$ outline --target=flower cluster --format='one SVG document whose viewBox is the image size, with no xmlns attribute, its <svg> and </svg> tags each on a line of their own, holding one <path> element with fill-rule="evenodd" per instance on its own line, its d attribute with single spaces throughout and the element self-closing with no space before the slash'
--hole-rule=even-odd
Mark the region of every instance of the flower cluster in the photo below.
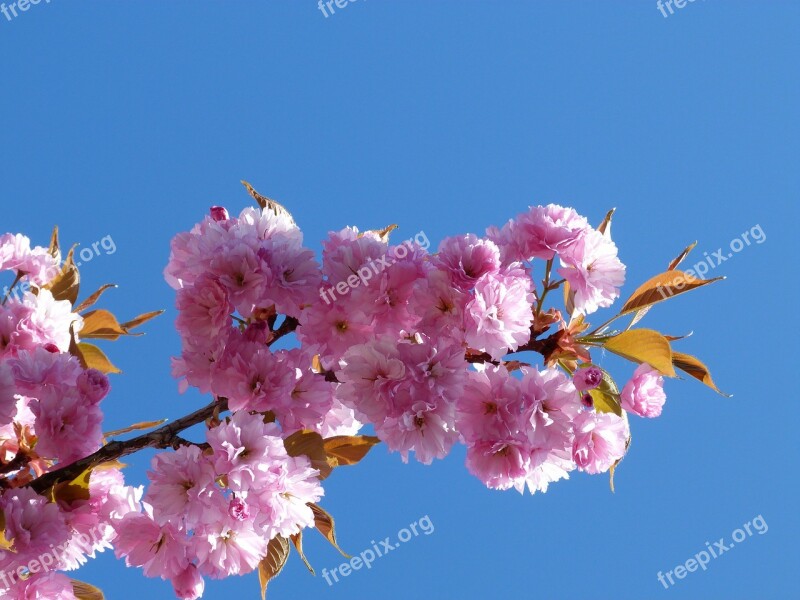
<svg viewBox="0 0 800 600">
<path fill-rule="evenodd" d="M 351 226 L 328 234 L 319 263 L 287 210 L 249 189 L 260 205 L 234 216 L 219 206 L 191 230 L 174 237 L 164 277 L 175 288 L 181 351 L 171 365 L 182 392 L 191 386 L 215 397 L 211 405 L 132 442 L 131 448 L 156 447 L 146 489 L 126 486 L 117 463 L 110 461 L 103 444 L 101 402 L 109 391 L 108 377 L 88 364 L 78 336 L 122 336 L 155 313 L 121 324 L 105 310 L 80 315 L 57 282 L 68 272 L 56 248 L 33 248 L 24 236 L 0 236 L 0 269 L 32 289 L 18 298 L 5 297 L 0 308 L 0 512 L 5 518 L 4 537 L 0 537 L 0 597 L 74 599 L 73 583 L 57 571 L 73 569 L 112 544 L 117 556 L 146 575 L 170 581 L 178 598 L 192 600 L 202 597 L 206 580 L 260 571 L 265 578 L 286 560 L 290 539 L 302 555 L 301 531 L 315 526 L 335 543 L 332 519 L 317 503 L 324 494 L 321 482 L 335 467 L 357 463 L 379 439 L 391 451 L 426 464 L 446 457 L 458 442 L 466 447 L 466 469 L 490 489 L 536 493 L 577 471 L 593 474 L 613 472 L 630 443 L 629 413 L 644 417 L 660 416 L 665 400 L 663 377 L 681 368 L 714 387 L 703 364 L 693 357 L 672 352 L 671 340 L 652 330 L 631 328 L 657 300 L 649 288 L 638 290 L 616 317 L 590 332 L 586 317 L 617 300 L 626 275 L 606 219 L 597 229 L 573 209 L 554 205 L 532 207 L 499 228 L 445 238 L 434 253 L 417 238 L 394 246 L 388 241 L 392 228 L 363 232 Z M 611 375 L 591 359 L 599 347 L 640 364 L 620 392 Z M 179 432 L 205 421 L 203 442 L 180 438 Z M 632 313 L 634 321 L 623 332 L 609 328 L 612 321 Z M 564 297 L 564 310 L 545 306 L 546 298 Z M 534 353 L 541 355 L 541 365 L 522 362 Z M 356 435 L 367 425 L 378 437 Z"/>
<path fill-rule="evenodd" d="M 128 512 L 137 510 L 141 491 L 125 485 L 121 472 L 113 466 L 91 472 L 86 490 L 78 494 L 66 489 L 52 490 L 55 501 L 25 486 L 35 478 L 94 452 L 103 444 L 101 402 L 109 392 L 109 379 L 99 370 L 84 368 L 77 358 L 68 353 L 73 333 L 81 330 L 82 320 L 68 300 L 57 300 L 45 286 L 60 272 L 60 254 L 41 247 L 32 247 L 25 236 L 8 234 L 0 237 L 0 270 L 9 274 L 17 283 L 25 282 L 31 290 L 18 297 L 8 294 L 0 307 L 0 463 L 2 467 L 4 489 L 0 495 L 0 511 L 4 516 L 4 550 L 0 555 L 0 596 L 12 598 L 74 598 L 71 582 L 55 571 L 76 569 L 97 552 L 108 548 L 115 535 L 114 525 Z"/>
<path fill-rule="evenodd" d="M 201 596 L 204 588 L 203 576 L 218 578 L 249 573 L 266 557 L 268 541 L 278 535 L 289 537 L 314 524 L 314 515 L 308 504 L 318 501 L 323 493 L 316 471 L 305 456 L 291 457 L 287 454 L 279 427 L 240 410 L 230 419 L 209 430 L 207 435 L 210 448 L 204 451 L 195 445 L 182 446 L 177 451 L 155 455 L 149 474 L 150 485 L 144 499 L 145 512 L 128 514 L 117 527 L 116 552 L 130 566 L 142 567 L 145 575 L 172 580 L 177 598 L 193 600 Z"/>
</svg>

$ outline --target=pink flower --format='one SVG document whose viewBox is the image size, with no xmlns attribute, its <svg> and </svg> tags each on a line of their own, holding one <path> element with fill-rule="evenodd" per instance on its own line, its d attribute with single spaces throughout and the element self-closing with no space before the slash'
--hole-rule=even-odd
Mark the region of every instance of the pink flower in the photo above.
<svg viewBox="0 0 800 600">
<path fill-rule="evenodd" d="M 421 318 L 415 329 L 431 336 L 439 337 L 445 335 L 452 337 L 460 343 L 464 342 L 465 331 L 464 318 L 464 311 L 467 303 L 470 299 L 470 295 L 455 288 L 452 284 L 448 273 L 440 270 L 433 270 L 428 273 L 426 279 L 416 282 L 408 311 Z"/>
<path fill-rule="evenodd" d="M 216 395 L 228 398 L 230 410 L 236 411 L 244 409 L 262 411 L 272 410 L 281 403 L 286 395 L 290 394 L 295 380 L 295 372 L 291 365 L 279 360 L 266 345 L 247 341 L 237 337 L 231 337 L 227 348 L 212 374 L 212 389 Z"/>
<path fill-rule="evenodd" d="M 366 342 L 372 333 L 371 322 L 363 312 L 354 307 L 348 307 L 339 301 L 329 304 L 319 300 L 312 306 L 301 313 L 301 324 L 297 331 L 297 336 L 301 343 L 308 347 L 317 346 L 322 357 L 337 360 L 352 346 Z"/>
<path fill-rule="evenodd" d="M 565 252 L 560 254 L 562 267 L 557 272 L 566 279 L 575 295 L 575 310 L 579 313 L 588 315 L 603 307 L 609 307 L 619 295 L 619 289 L 625 281 L 625 267 L 617 257 L 617 248 L 610 238 L 594 230 L 590 230 Z"/>
<path fill-rule="evenodd" d="M 259 306 L 265 292 L 272 281 L 273 276 L 268 267 L 259 256 L 259 248 L 256 244 L 256 240 L 235 239 L 227 243 L 211 260 L 209 267 L 209 271 L 227 291 L 231 303 L 242 316 L 249 317 L 255 307 Z"/>
<path fill-rule="evenodd" d="M 529 261 L 535 258 L 550 260 L 557 254 L 564 254 L 590 227 L 586 219 L 572 209 L 553 204 L 531 207 L 528 211 L 517 216 L 514 220 L 510 221 L 501 229 L 491 227 L 487 231 L 487 235 L 500 246 L 505 262 L 521 261 Z"/>
<path fill-rule="evenodd" d="M 531 279 L 522 277 L 488 274 L 475 285 L 475 298 L 467 305 L 465 313 L 466 339 L 470 347 L 489 353 L 494 359 L 499 360 L 508 352 L 514 351 L 530 339 L 532 316 L 531 307 L 536 297 L 531 290 Z"/>
<path fill-rule="evenodd" d="M 42 289 L 35 295 L 30 292 L 26 292 L 21 303 L 11 300 L 8 304 L 17 320 L 17 324 L 10 340 L 11 344 L 24 349 L 32 349 L 37 346 L 54 343 L 61 352 L 67 352 L 70 344 L 70 325 L 77 332 L 82 326 L 82 318 L 72 312 L 72 305 L 67 300 L 57 301 L 49 290 Z"/>
<path fill-rule="evenodd" d="M 624 456 L 629 433 L 626 421 L 622 418 L 612 413 L 600 413 L 589 411 L 583 411 L 574 419 L 575 437 L 573 448 L 573 457 L 579 469 L 591 474 L 596 474 L 605 472 L 618 460 Z"/>
<path fill-rule="evenodd" d="M 39 552 L 49 550 L 51 545 L 58 546 L 69 538 L 70 534 L 60 510 L 56 504 L 50 502 L 27 487 L 5 490 L 0 497 L 0 508 L 5 514 L 5 531 L 6 539 L 13 540 L 13 547 L 17 555 L 34 555 Z M 23 563 L 28 561 L 18 561 Z"/>
<path fill-rule="evenodd" d="M 5 425 L 11 423 L 17 412 L 17 400 L 16 396 L 17 392 L 15 380 L 11 367 L 5 362 L 0 362 L 0 425 Z"/>
<path fill-rule="evenodd" d="M 77 600 L 70 578 L 60 573 L 52 572 L 35 574 L 24 580 L 18 580 L 9 590 L 15 595 L 11 596 L 3 595 L 3 597 L 15 600 Z"/>
<path fill-rule="evenodd" d="M 497 273 L 500 268 L 500 250 L 494 242 L 478 238 L 473 233 L 460 236 L 447 238 L 441 242 L 438 253 L 434 260 L 434 264 L 442 270 L 448 273 L 453 284 L 460 289 L 466 291 L 473 288 L 480 278 L 490 273 Z"/>
<path fill-rule="evenodd" d="M 176 322 L 176 326 L 181 336 L 195 343 L 200 340 L 217 338 L 222 335 L 225 330 L 231 327 L 233 306 L 230 304 L 227 290 L 220 282 L 209 275 L 203 275 L 197 279 L 194 285 L 182 288 L 177 292 L 176 304 L 179 314 Z"/>
<path fill-rule="evenodd" d="M 48 249 L 43 247 L 31 247 L 29 238 L 22 235 L 6 234 L 0 237 L 0 271 L 7 270 L 12 270 L 27 276 L 28 280 L 38 287 L 48 284 L 59 272 L 60 255 L 55 257 L 50 254 Z"/>
<path fill-rule="evenodd" d="M 582 368 L 577 370 L 573 376 L 573 382 L 578 392 L 585 392 L 589 390 L 597 388 L 603 381 L 603 373 L 601 369 L 595 366 Z"/>
<path fill-rule="evenodd" d="M 182 600 L 196 600 L 202 597 L 205 585 L 204 581 L 197 568 L 194 564 L 190 564 L 180 573 L 171 579 L 176 597 Z"/>
<path fill-rule="evenodd" d="M 514 486 L 520 481 L 524 481 L 528 470 L 529 454 L 524 444 L 513 440 L 506 441 L 482 441 L 468 447 L 466 463 L 468 471 L 479 479 L 490 489 L 506 490 Z"/>
<path fill-rule="evenodd" d="M 635 371 L 633 377 L 624 387 L 621 393 L 622 405 L 625 410 L 632 412 L 642 417 L 660 417 L 666 398 L 663 388 L 664 380 L 661 374 L 647 364 L 641 364 Z"/>
<path fill-rule="evenodd" d="M 260 256 L 273 276 L 258 306 L 275 305 L 278 312 L 296 317 L 300 315 L 303 307 L 310 305 L 318 299 L 318 291 L 322 281 L 322 274 L 313 252 L 284 236 L 276 236 L 262 244 Z"/>
<path fill-rule="evenodd" d="M 255 521 L 266 539 L 271 539 L 279 534 L 287 538 L 314 524 L 314 515 L 308 504 L 318 502 L 322 497 L 324 492 L 319 480 L 319 471 L 311 467 L 310 461 L 306 456 L 290 457 L 284 453 L 282 457 L 276 456 L 269 462 L 261 480 L 251 490 L 248 495 L 248 501 L 260 509 Z"/>
<path fill-rule="evenodd" d="M 47 386 L 41 390 L 35 402 L 31 402 L 31 410 L 36 415 L 37 453 L 46 458 L 56 459 L 65 464 L 88 455 L 100 448 L 102 441 L 102 431 L 101 426 L 103 415 L 98 406 L 89 404 L 81 397 L 76 388 L 63 386 L 55 387 Z"/>
<path fill-rule="evenodd" d="M 246 491 L 262 479 L 273 462 L 282 460 L 287 456 L 278 426 L 273 423 L 264 423 L 262 419 L 251 417 L 246 411 L 236 413 L 227 421 L 207 432 L 208 441 L 214 451 L 213 460 L 217 472 L 226 475 L 230 487 L 235 492 Z"/>
<path fill-rule="evenodd" d="M 178 523 L 186 523 L 190 528 L 196 524 L 202 522 L 211 503 L 211 498 L 216 490 L 215 485 L 216 473 L 209 458 L 196 446 L 183 446 L 174 452 L 165 452 L 157 454 L 152 461 L 152 470 L 147 473 L 151 482 L 144 500 L 152 505 L 155 521 L 161 524 L 171 521 Z"/>
<path fill-rule="evenodd" d="M 323 263 L 322 270 L 331 285 L 335 286 L 340 282 L 346 282 L 349 276 L 358 272 L 360 268 L 366 266 L 374 272 L 380 268 L 378 259 L 385 257 L 388 251 L 388 244 L 381 240 L 380 236 L 374 232 L 359 233 L 358 229 L 349 227 L 337 232 L 330 232 L 328 240 L 323 241 Z"/>
<path fill-rule="evenodd" d="M 88 369 L 80 373 L 77 379 L 77 387 L 79 392 L 86 401 L 91 404 L 97 404 L 107 396 L 110 388 L 110 384 L 107 375 L 96 369 Z"/>
<path fill-rule="evenodd" d="M 324 439 L 337 436 L 352 436 L 357 435 L 364 425 L 355 418 L 355 411 L 351 408 L 346 406 L 337 398 L 333 398 L 331 407 L 324 417 L 322 422 L 316 429 Z"/>
<path fill-rule="evenodd" d="M 129 513 L 116 525 L 117 535 L 114 542 L 116 557 L 125 559 L 126 565 L 130 567 L 142 567 L 145 577 L 160 577 L 165 579 L 179 576 L 186 568 L 188 564 L 187 549 L 185 535 L 170 523 L 160 526 L 147 514 L 137 513 Z"/>
<path fill-rule="evenodd" d="M 241 521 L 229 517 L 217 523 L 210 524 L 195 532 L 191 539 L 191 543 L 198 560 L 198 567 L 200 572 L 215 579 L 219 579 L 232 575 L 242 575 L 253 571 L 267 552 L 268 539 L 255 531 L 251 521 Z"/>
</svg>

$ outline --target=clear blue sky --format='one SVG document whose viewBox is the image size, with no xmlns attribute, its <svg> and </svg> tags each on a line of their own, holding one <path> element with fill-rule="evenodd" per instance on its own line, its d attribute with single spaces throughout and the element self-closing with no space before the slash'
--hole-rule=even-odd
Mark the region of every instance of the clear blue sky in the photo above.
<svg viewBox="0 0 800 600">
<path fill-rule="evenodd" d="M 634 420 L 632 450 L 617 473 L 617 494 L 609 493 L 607 478 L 578 475 L 535 497 L 489 491 L 464 471 L 462 450 L 430 467 L 406 465 L 380 447 L 362 465 L 329 478 L 323 504 L 336 516 L 343 548 L 355 554 L 427 514 L 436 528 L 331 587 L 307 573 L 296 556 L 271 587 L 270 598 L 557 598 L 785 598 L 798 595 L 798 447 L 795 378 L 797 321 L 793 314 L 798 293 L 796 234 L 800 180 L 799 4 L 789 1 L 697 0 L 664 19 L 653 0 L 590 2 L 359 0 L 326 19 L 313 1 L 51 1 L 7 20 L 0 14 L 0 148 L 0 229 L 27 232 L 43 245 L 53 224 L 61 225 L 64 239 L 88 245 L 110 234 L 118 251 L 96 257 L 83 268 L 87 289 L 109 281 L 121 284 L 105 301 L 123 317 L 162 307 L 170 310 L 144 336 L 109 348 L 125 375 L 114 378 L 114 393 L 105 403 L 109 429 L 153 418 L 176 417 L 207 401 L 195 394 L 179 395 L 169 373 L 169 357 L 177 352 L 172 292 L 161 279 L 171 235 L 194 224 L 213 203 L 238 211 L 250 201 L 237 182 L 243 178 L 290 207 L 316 251 L 325 232 L 349 224 L 372 228 L 398 222 L 401 235 L 424 231 L 432 241 L 507 220 L 531 203 L 558 202 L 574 206 L 597 222 L 610 206 L 619 208 L 613 231 L 630 276 L 626 291 L 661 269 L 688 243 L 698 239 L 697 260 L 760 225 L 767 241 L 751 244 L 710 272 L 728 280 L 654 309 L 646 322 L 674 334 L 696 332 L 681 348 L 705 358 L 729 400 L 692 381 L 669 381 L 665 413 L 659 420 Z M 172 597 L 168 583 L 144 579 L 106 554 L 79 574 L 115 599 Z M 666 590 L 656 578 L 759 515 L 770 526 Z M 208 584 L 205 598 L 257 598 L 257 579 L 253 576 Z M 307 536 L 307 554 L 318 570 L 339 566 L 341 558 L 316 534 Z M 128 481 L 142 482 L 149 455 L 129 460 Z M 604 356 L 602 361 L 624 377 L 630 369 Z"/>
</svg>

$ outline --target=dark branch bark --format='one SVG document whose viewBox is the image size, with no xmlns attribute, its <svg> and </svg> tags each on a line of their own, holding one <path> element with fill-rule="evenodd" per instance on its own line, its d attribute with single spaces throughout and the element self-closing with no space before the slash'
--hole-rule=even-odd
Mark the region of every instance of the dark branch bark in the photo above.
<svg viewBox="0 0 800 600">
<path fill-rule="evenodd" d="M 287 316 L 278 329 L 273 331 L 272 337 L 267 345 L 270 346 L 283 337 L 296 330 L 299 325 L 299 322 L 295 317 Z"/>
<path fill-rule="evenodd" d="M 227 399 L 221 398 L 203 408 L 150 432 L 125 441 L 114 441 L 107 444 L 94 453 L 82 459 L 48 473 L 26 484 L 40 494 L 60 482 L 71 481 L 88 469 L 92 469 L 104 463 L 111 462 L 146 448 L 162 449 L 175 448 L 186 443 L 178 434 L 186 429 L 203 422 L 217 413 L 227 410 Z"/>
</svg>

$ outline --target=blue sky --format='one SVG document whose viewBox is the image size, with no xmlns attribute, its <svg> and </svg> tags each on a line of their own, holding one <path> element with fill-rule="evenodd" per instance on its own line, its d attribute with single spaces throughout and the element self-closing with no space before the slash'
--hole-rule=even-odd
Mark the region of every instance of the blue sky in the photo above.
<svg viewBox="0 0 800 600">
<path fill-rule="evenodd" d="M 799 332 L 792 312 L 798 292 L 796 249 L 789 232 L 798 222 L 800 127 L 798 3 L 713 0 L 688 3 L 666 19 L 651 0 L 591 2 L 359 0 L 325 18 L 314 1 L 52 1 L 0 22 L 0 149 L 0 229 L 25 232 L 44 245 L 52 225 L 60 224 L 64 242 L 92 243 L 112 235 L 117 251 L 96 256 L 82 268 L 87 292 L 105 282 L 121 284 L 105 301 L 122 318 L 162 307 L 169 313 L 147 328 L 148 335 L 108 349 L 122 370 L 106 403 L 108 430 L 143 420 L 179 416 L 208 401 L 196 394 L 178 395 L 168 361 L 177 351 L 172 292 L 161 278 L 171 236 L 193 225 L 213 203 L 238 211 L 250 201 L 237 182 L 243 178 L 290 207 L 316 251 L 325 232 L 350 224 L 371 228 L 397 222 L 402 236 L 424 231 L 431 241 L 505 221 L 533 202 L 570 204 L 597 222 L 609 207 L 618 207 L 613 233 L 629 270 L 626 292 L 660 270 L 689 242 L 699 242 L 692 264 L 759 226 L 766 239 L 746 246 L 709 272 L 729 279 L 653 309 L 645 323 L 675 335 L 695 331 L 680 347 L 706 360 L 728 400 L 692 381 L 670 381 L 663 418 L 633 421 L 633 444 L 610 494 L 606 477 L 577 475 L 534 497 L 487 490 L 463 468 L 463 450 L 430 467 L 404 464 L 380 446 L 357 468 L 339 471 L 327 481 L 324 505 L 337 519 L 341 544 L 354 555 L 427 515 L 436 528 L 332 586 L 308 574 L 296 555 L 270 589 L 269 598 L 482 598 L 496 595 L 538 598 L 785 598 L 800 593 L 796 572 L 798 550 L 796 398 L 790 384 L 797 367 L 788 358 Z M 172 597 L 168 583 L 144 579 L 106 554 L 77 575 L 103 588 L 109 598 Z M 769 526 L 665 590 L 655 575 L 673 568 L 760 515 Z M 257 579 L 253 576 L 209 583 L 205 598 L 257 597 Z M 318 536 L 306 536 L 307 555 L 318 570 L 337 567 L 343 560 Z M 128 481 L 142 483 L 149 454 L 129 460 Z M 608 357 L 597 357 L 623 380 L 631 368 Z"/>
</svg>

